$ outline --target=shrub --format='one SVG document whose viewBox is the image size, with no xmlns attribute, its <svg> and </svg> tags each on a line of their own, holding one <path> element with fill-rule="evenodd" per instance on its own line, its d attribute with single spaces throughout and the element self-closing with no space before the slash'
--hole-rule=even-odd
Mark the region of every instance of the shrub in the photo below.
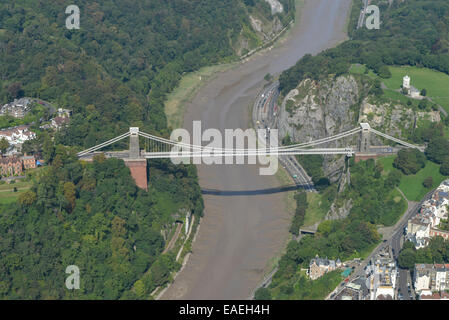
<svg viewBox="0 0 449 320">
<path fill-rule="evenodd" d="M 427 177 L 423 182 L 423 186 L 428 189 L 430 189 L 433 185 L 433 178 L 431 177 Z"/>
</svg>

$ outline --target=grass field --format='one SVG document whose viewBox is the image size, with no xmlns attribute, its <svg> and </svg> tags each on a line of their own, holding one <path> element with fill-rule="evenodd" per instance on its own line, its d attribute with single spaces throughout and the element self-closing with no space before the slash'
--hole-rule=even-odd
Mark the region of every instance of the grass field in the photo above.
<svg viewBox="0 0 449 320">
<path fill-rule="evenodd" d="M 441 182 L 447 178 L 439 173 L 439 168 L 440 166 L 427 160 L 425 168 L 421 169 L 417 174 L 413 175 L 403 175 L 399 187 L 400 189 L 405 195 L 409 201 L 421 201 L 424 196 L 428 192 L 432 189 L 437 187 Z M 393 162 L 396 156 L 388 156 L 390 157 L 385 157 L 378 160 L 383 166 L 385 175 L 386 174 L 393 169 Z M 433 177 L 433 184 L 432 188 L 428 189 L 425 188 L 422 183 L 428 177 Z"/>
<path fill-rule="evenodd" d="M 13 184 L 4 184 L 0 185 L 0 204 L 7 204 L 15 202 L 18 198 L 20 194 L 31 188 L 32 184 L 31 180 L 30 182 L 25 181 L 21 181 Z M 13 191 L 14 187 L 18 188 L 17 189 L 17 193 Z"/>
<path fill-rule="evenodd" d="M 321 194 L 316 193 L 312 193 L 308 192 L 307 195 L 308 208 L 307 208 L 305 217 L 304 222 L 304 226 L 307 227 L 312 225 L 324 218 L 329 208 L 326 203 L 323 203 Z"/>
<path fill-rule="evenodd" d="M 366 67 L 364 65 L 358 64 L 353 64 L 350 69 L 349 72 L 352 74 L 364 74 Z"/>
<path fill-rule="evenodd" d="M 412 67 L 410 66 L 397 67 L 389 66 L 392 76 L 390 79 L 383 79 L 382 81 L 388 88 L 393 90 L 400 89 L 405 75 L 409 75 L 411 78 L 411 85 L 420 90 L 425 88 L 427 91 L 427 97 L 431 98 L 434 102 L 439 104 L 449 112 L 449 76 L 444 73 L 425 68 Z"/>
</svg>

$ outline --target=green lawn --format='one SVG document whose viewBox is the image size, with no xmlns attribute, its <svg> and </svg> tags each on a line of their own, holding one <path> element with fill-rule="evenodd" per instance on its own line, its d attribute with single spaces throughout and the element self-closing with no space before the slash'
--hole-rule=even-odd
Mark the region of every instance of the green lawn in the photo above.
<svg viewBox="0 0 449 320">
<path fill-rule="evenodd" d="M 425 68 L 421 68 L 408 66 L 399 67 L 389 66 L 392 76 L 390 79 L 382 79 L 382 81 L 388 88 L 393 90 L 400 89 L 405 75 L 409 75 L 411 78 L 411 85 L 420 90 L 424 88 L 427 90 L 427 96 L 431 98 L 435 102 L 439 104 L 449 112 L 449 76 L 444 73 Z"/>
<path fill-rule="evenodd" d="M 421 169 L 417 174 L 413 175 L 403 175 L 399 186 L 400 190 L 404 193 L 408 200 L 413 201 L 420 201 L 425 195 L 428 192 L 432 189 L 437 187 L 441 182 L 447 178 L 439 173 L 439 168 L 440 166 L 430 161 L 427 160 L 425 168 Z M 393 169 L 393 162 L 396 156 L 389 156 L 377 160 L 383 165 L 384 170 L 384 174 L 386 174 Z M 434 182 L 431 189 L 426 189 L 422 184 L 427 177 L 432 177 Z"/>
<path fill-rule="evenodd" d="M 419 103 L 419 100 L 409 98 L 406 96 L 398 92 L 392 90 L 384 89 L 384 96 L 390 99 L 394 102 L 398 102 L 404 105 L 406 105 L 408 101 L 411 101 L 413 105 L 417 107 Z"/>
<path fill-rule="evenodd" d="M 20 194 L 21 193 L 25 191 L 19 191 L 15 193 L 11 192 L 4 192 L 0 193 L 0 205 L 3 204 L 7 204 L 11 203 L 16 202 Z"/>
<path fill-rule="evenodd" d="M 357 64 L 353 64 L 350 69 L 349 72 L 349 73 L 354 74 L 364 74 L 366 67 L 363 65 Z"/>
<path fill-rule="evenodd" d="M 7 204 L 11 203 L 16 202 L 20 194 L 28 190 L 32 186 L 33 182 L 31 181 L 20 181 L 13 184 L 1 184 L 0 187 L 0 204 Z M 13 191 L 14 187 L 16 187 L 18 191 L 16 192 Z"/>
<path fill-rule="evenodd" d="M 15 187 L 18 189 L 25 188 L 29 188 L 32 186 L 32 182 L 28 181 L 18 181 L 18 182 L 11 184 L 4 183 L 6 184 L 0 184 L 0 191 L 11 190 Z"/>
<path fill-rule="evenodd" d="M 310 226 L 323 219 L 329 209 L 328 205 L 322 201 L 322 196 L 317 193 L 307 193 L 307 198 L 308 206 L 305 217 L 304 222 L 304 227 Z"/>
</svg>

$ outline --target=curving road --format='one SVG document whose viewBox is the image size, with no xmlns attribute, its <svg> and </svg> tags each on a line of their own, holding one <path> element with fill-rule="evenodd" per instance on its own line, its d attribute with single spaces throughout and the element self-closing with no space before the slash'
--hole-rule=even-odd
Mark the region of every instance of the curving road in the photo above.
<svg viewBox="0 0 449 320">
<path fill-rule="evenodd" d="M 203 189 L 216 190 L 215 193 L 204 193 L 205 207 L 205 214 L 189 261 L 170 288 L 163 294 L 162 299 L 247 299 L 262 277 L 264 269 L 271 258 L 280 253 L 288 237 L 288 230 L 291 218 L 289 213 L 285 212 L 282 193 L 268 193 L 263 190 L 279 187 L 279 181 L 273 176 L 259 176 L 257 165 L 198 165 L 200 184 Z M 192 120 L 202 120 L 202 131 L 208 128 L 228 129 L 247 128 L 252 120 L 249 108 L 264 83 L 264 76 L 268 73 L 275 75 L 292 66 L 305 54 L 310 53 L 315 54 L 338 43 L 346 38 L 344 28 L 349 11 L 351 0 L 306 0 L 301 10 L 300 22 L 294 25 L 280 46 L 257 54 L 246 62 L 233 69 L 219 75 L 202 88 L 187 108 L 184 120 L 184 127 L 192 131 Z"/>
</svg>

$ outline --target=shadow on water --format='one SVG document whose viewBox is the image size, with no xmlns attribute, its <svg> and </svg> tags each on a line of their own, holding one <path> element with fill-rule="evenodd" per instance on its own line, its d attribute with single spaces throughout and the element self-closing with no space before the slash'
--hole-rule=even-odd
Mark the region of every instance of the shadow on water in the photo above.
<svg viewBox="0 0 449 320">
<path fill-rule="evenodd" d="M 307 190 L 310 186 L 307 184 L 300 185 L 294 184 L 282 186 L 280 187 L 263 189 L 253 190 L 229 190 L 223 191 L 225 190 L 209 189 L 202 189 L 202 194 L 205 195 L 229 196 L 247 196 L 260 195 L 280 193 L 297 190 Z"/>
</svg>

